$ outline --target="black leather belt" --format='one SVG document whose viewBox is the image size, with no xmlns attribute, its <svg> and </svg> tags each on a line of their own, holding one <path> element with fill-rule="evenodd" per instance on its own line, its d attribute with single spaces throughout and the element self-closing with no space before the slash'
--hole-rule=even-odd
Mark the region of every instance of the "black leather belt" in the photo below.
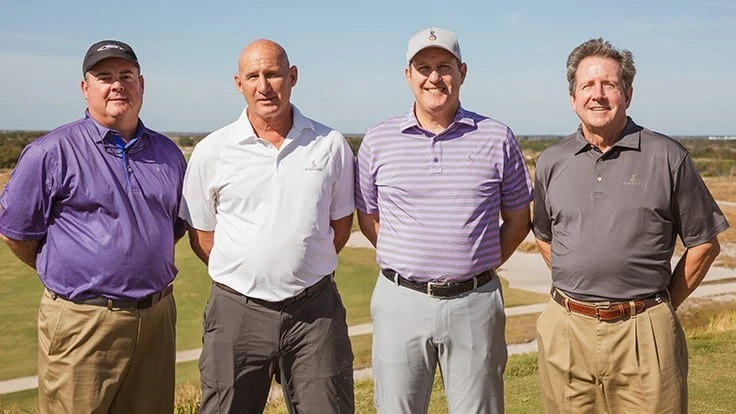
<svg viewBox="0 0 736 414">
<path fill-rule="evenodd" d="M 459 295 L 475 289 L 485 284 L 494 278 L 495 274 L 494 270 L 487 270 L 469 279 L 462 281 L 436 282 L 423 282 L 413 281 L 405 278 L 392 269 L 382 269 L 381 272 L 386 278 L 396 284 L 416 291 L 421 292 L 433 297 L 450 297 Z"/>
<path fill-rule="evenodd" d="M 323 290 L 333 279 L 334 272 L 325 276 L 316 283 L 306 288 L 298 294 L 292 297 L 279 301 L 275 302 L 247 296 L 224 284 L 213 281 L 213 285 L 222 290 L 227 292 L 244 298 L 249 302 L 255 303 L 270 309 L 279 310 L 302 300 L 310 296 L 313 296 Z"/>
<path fill-rule="evenodd" d="M 69 299 L 61 295 L 55 293 L 49 290 L 53 299 L 62 299 L 76 304 L 100 306 L 110 309 L 143 309 L 151 307 L 173 292 L 173 285 L 171 284 L 162 290 L 147 296 L 141 299 L 124 298 L 120 299 L 112 299 L 102 296 L 96 296 L 80 299 Z"/>
<path fill-rule="evenodd" d="M 551 292 L 551 296 L 554 301 L 571 312 L 595 318 L 601 321 L 608 322 L 615 322 L 639 314 L 652 307 L 669 301 L 669 293 L 665 290 L 646 298 L 628 301 L 606 302 L 584 302 L 568 298 L 553 287 Z"/>
</svg>

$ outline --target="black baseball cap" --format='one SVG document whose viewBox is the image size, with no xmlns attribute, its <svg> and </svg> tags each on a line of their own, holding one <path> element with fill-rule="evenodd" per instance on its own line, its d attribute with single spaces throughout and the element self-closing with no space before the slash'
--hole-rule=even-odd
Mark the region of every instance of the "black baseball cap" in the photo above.
<svg viewBox="0 0 736 414">
<path fill-rule="evenodd" d="M 95 65 L 104 59 L 113 58 L 119 58 L 127 60 L 135 64 L 140 71 L 140 66 L 136 55 L 132 48 L 127 44 L 123 42 L 115 40 L 103 40 L 92 44 L 85 54 L 82 66 L 82 73 L 85 74 Z"/>
</svg>

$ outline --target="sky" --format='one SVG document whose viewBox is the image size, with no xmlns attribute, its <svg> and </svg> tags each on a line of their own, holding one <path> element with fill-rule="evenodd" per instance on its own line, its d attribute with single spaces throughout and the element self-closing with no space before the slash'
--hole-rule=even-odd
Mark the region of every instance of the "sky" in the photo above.
<svg viewBox="0 0 736 414">
<path fill-rule="evenodd" d="M 413 100 L 404 76 L 406 45 L 410 36 L 427 26 L 441 26 L 456 32 L 469 73 L 460 91 L 462 106 L 506 123 L 519 135 L 568 134 L 577 129 L 578 121 L 570 106 L 565 70 L 566 57 L 574 47 L 591 38 L 603 37 L 617 47 L 632 50 L 637 68 L 633 100 L 628 112 L 638 124 L 669 135 L 736 135 L 736 0 L 545 1 L 377 0 L 359 2 L 315 0 L 301 2 L 211 1 L 168 0 L 143 2 L 0 0 L 0 129 L 46 130 L 82 117 L 86 104 L 79 90 L 82 57 L 90 44 L 102 39 L 117 39 L 129 43 L 139 56 L 145 81 L 144 105 L 140 116 L 149 128 L 171 132 L 210 132 L 235 120 L 245 105 L 233 82 L 238 56 L 243 47 L 257 38 L 270 38 L 284 46 L 300 75 L 291 100 L 306 115 L 345 133 L 360 133 L 387 118 L 408 111 Z"/>
</svg>

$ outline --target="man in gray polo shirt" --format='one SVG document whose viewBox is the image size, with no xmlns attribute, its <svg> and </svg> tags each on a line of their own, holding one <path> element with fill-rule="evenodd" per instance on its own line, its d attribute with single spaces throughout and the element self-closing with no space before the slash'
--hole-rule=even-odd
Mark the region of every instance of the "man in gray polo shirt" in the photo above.
<svg viewBox="0 0 736 414">
<path fill-rule="evenodd" d="M 626 113 L 632 98 L 635 69 L 632 53 L 617 49 L 603 39 L 592 39 L 575 48 L 567 59 L 567 74 L 572 107 L 581 121 L 579 130 L 541 153 L 536 164 L 534 212 L 534 232 L 543 257 L 552 271 L 552 297 L 538 321 L 539 371 L 542 397 L 546 412 L 687 412 L 687 344 L 674 311 L 701 282 L 720 250 L 717 235 L 729 226 L 702 180 L 689 154 L 678 142 L 637 125 Z M 687 249 L 673 270 L 670 261 L 678 235 Z"/>
</svg>

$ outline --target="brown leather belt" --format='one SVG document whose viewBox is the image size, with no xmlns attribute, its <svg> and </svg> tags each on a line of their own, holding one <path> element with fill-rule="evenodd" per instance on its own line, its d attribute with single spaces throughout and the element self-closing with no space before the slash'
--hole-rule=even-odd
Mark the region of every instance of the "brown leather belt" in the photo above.
<svg viewBox="0 0 736 414">
<path fill-rule="evenodd" d="M 145 309 L 154 305 L 173 292 L 173 283 L 162 290 L 147 296 L 141 299 L 124 298 L 118 299 L 113 299 L 102 296 L 95 296 L 87 298 L 71 300 L 61 295 L 55 293 L 49 290 L 53 300 L 60 299 L 82 305 L 90 305 L 107 307 L 109 309 Z"/>
<path fill-rule="evenodd" d="M 226 292 L 245 298 L 247 302 L 252 302 L 270 309 L 280 310 L 310 296 L 313 296 L 328 286 L 328 282 L 332 282 L 334 273 L 325 276 L 317 282 L 301 291 L 300 293 L 292 297 L 277 302 L 269 301 L 245 295 L 226 285 L 218 282 L 213 282 L 213 285 Z"/>
<path fill-rule="evenodd" d="M 596 318 L 601 321 L 610 322 L 614 322 L 628 318 L 641 313 L 650 308 L 669 301 L 669 296 L 666 290 L 646 298 L 622 302 L 608 302 L 588 303 L 579 301 L 566 297 L 553 287 L 551 293 L 552 299 L 563 307 L 572 312 L 586 316 Z"/>
<path fill-rule="evenodd" d="M 475 289 L 485 284 L 494 278 L 495 274 L 494 270 L 487 270 L 469 279 L 463 281 L 435 282 L 422 282 L 414 281 L 405 278 L 392 269 L 381 269 L 383 276 L 396 284 L 416 291 L 421 292 L 433 297 L 449 297 L 456 296 Z"/>
</svg>

